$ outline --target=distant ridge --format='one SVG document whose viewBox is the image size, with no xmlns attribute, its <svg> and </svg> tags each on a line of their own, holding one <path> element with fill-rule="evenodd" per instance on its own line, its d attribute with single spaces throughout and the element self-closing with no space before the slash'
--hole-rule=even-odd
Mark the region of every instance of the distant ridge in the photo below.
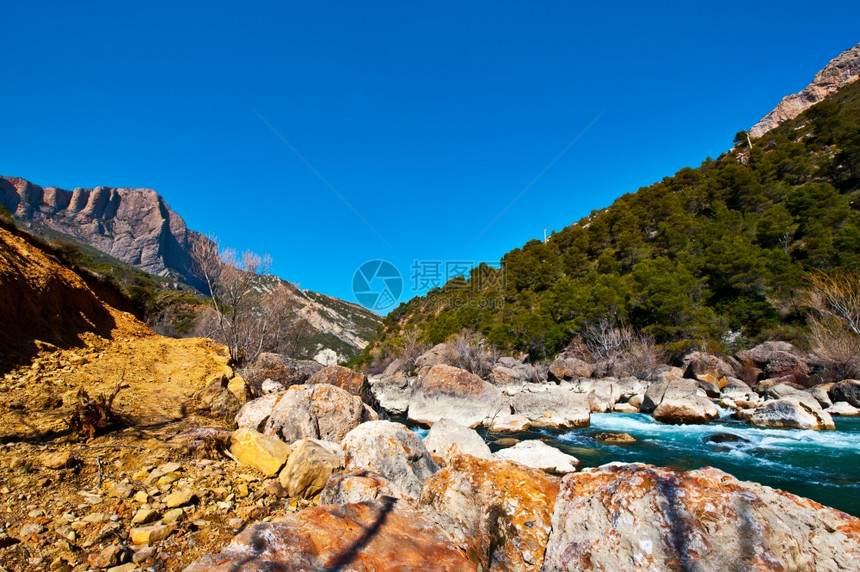
<svg viewBox="0 0 860 572">
<path fill-rule="evenodd" d="M 749 135 L 753 138 L 757 138 L 777 127 L 784 122 L 794 118 L 813 105 L 823 100 L 829 95 L 854 82 L 860 78 L 860 43 L 842 53 L 831 61 L 821 70 L 816 74 L 811 83 L 798 93 L 784 97 L 777 107 L 765 116 L 749 130 Z"/>
<path fill-rule="evenodd" d="M 0 176 L 0 203 L 22 223 L 43 227 L 98 250 L 152 275 L 174 279 L 202 290 L 206 288 L 193 273 L 191 247 L 198 241 L 210 241 L 203 234 L 187 228 L 185 221 L 169 207 L 163 198 L 153 189 L 100 187 L 70 191 L 56 187 L 42 187 L 22 178 Z M 318 347 L 333 349 L 341 356 L 350 357 L 365 347 L 381 322 L 379 316 L 355 304 L 322 294 L 300 289 L 286 282 L 300 306 L 302 315 L 316 332 L 314 338 Z M 275 277 L 265 277 L 264 282 L 273 284 L 281 279 Z"/>
</svg>

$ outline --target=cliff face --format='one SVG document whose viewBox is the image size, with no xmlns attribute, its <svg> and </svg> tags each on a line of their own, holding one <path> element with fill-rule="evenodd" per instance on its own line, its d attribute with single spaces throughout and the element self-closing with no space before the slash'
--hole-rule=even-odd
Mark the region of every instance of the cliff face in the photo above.
<svg viewBox="0 0 860 572">
<path fill-rule="evenodd" d="M 196 281 L 191 272 L 190 246 L 194 240 L 207 240 L 199 233 L 189 230 L 181 217 L 172 211 L 162 198 L 154 190 L 100 187 L 70 191 L 54 187 L 41 187 L 21 178 L 0 177 L 0 202 L 17 217 L 23 220 L 39 223 L 50 229 L 70 236 L 148 273 L 160 276 L 173 276 L 192 284 Z"/>
<path fill-rule="evenodd" d="M 829 62 L 827 66 L 818 72 L 811 83 L 800 92 L 785 97 L 774 110 L 769 113 L 750 129 L 749 133 L 752 138 L 760 137 L 785 121 L 795 118 L 807 109 L 843 87 L 852 83 L 860 78 L 860 44 L 847 50 Z"/>
</svg>

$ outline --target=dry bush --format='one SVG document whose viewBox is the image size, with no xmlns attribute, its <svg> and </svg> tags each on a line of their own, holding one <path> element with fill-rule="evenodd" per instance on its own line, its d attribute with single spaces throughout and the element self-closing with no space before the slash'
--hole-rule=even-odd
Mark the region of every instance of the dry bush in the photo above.
<svg viewBox="0 0 860 572">
<path fill-rule="evenodd" d="M 407 331 L 400 339 L 397 344 L 395 356 L 403 361 L 402 368 L 407 375 L 413 375 L 416 361 L 430 346 L 421 340 L 420 332 L 416 327 Z"/>
<path fill-rule="evenodd" d="M 121 418 L 112 408 L 113 402 L 120 390 L 129 387 L 125 383 L 119 382 L 111 394 L 100 394 L 92 399 L 84 389 L 79 389 L 75 408 L 67 422 L 71 432 L 81 437 L 92 439 L 99 432 L 120 424 Z"/>
<path fill-rule="evenodd" d="M 454 358 L 456 366 L 484 378 L 488 377 L 494 363 L 494 352 L 486 350 L 486 340 L 479 334 L 467 329 L 452 337 L 446 342 Z"/>
<path fill-rule="evenodd" d="M 312 329 L 300 313 L 301 307 L 288 287 L 279 282 L 272 290 L 264 290 L 259 287 L 259 276 L 267 272 L 271 262 L 269 255 L 262 257 L 248 250 L 240 255 L 233 249 L 219 250 L 218 242 L 213 237 L 193 243 L 192 250 L 196 275 L 206 283 L 209 290 L 211 311 L 199 318 L 195 333 L 218 340 L 227 346 L 232 360 L 238 364 L 253 363 L 257 356 L 264 352 L 296 354 Z"/>
<path fill-rule="evenodd" d="M 565 350 L 565 354 L 598 366 L 603 375 L 616 376 L 631 375 L 641 379 L 653 379 L 665 356 L 663 349 L 657 346 L 653 337 L 639 332 L 628 326 L 617 327 L 611 320 L 600 320 L 585 327 L 570 343 Z"/>
<path fill-rule="evenodd" d="M 821 362 L 825 369 L 825 377 L 839 379 L 860 377 L 860 276 L 853 273 L 829 274 L 820 273 L 813 276 L 809 288 L 802 294 L 801 301 L 806 308 L 809 327 L 807 341 L 812 352 Z"/>
</svg>

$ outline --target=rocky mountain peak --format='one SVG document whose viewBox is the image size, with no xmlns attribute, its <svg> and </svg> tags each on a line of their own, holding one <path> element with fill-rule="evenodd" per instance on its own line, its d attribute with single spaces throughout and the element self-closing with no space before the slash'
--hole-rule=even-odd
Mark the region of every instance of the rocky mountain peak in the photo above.
<svg viewBox="0 0 860 572">
<path fill-rule="evenodd" d="M 786 96 L 775 108 L 750 129 L 749 133 L 752 138 L 760 137 L 786 121 L 794 118 L 813 105 L 821 101 L 845 86 L 857 81 L 860 76 L 860 43 L 842 53 L 831 61 L 821 70 L 816 74 L 811 83 L 798 93 Z"/>
<path fill-rule="evenodd" d="M 13 177 L 0 177 L 0 202 L 19 219 L 43 225 L 51 230 L 67 235 L 148 273 L 160 276 L 174 276 L 190 283 L 196 283 L 191 271 L 190 245 L 195 240 L 206 240 L 203 236 L 187 228 L 184 220 L 171 209 L 157 192 L 151 189 L 99 187 L 91 189 L 77 188 L 71 191 L 55 187 L 41 187 L 24 179 Z"/>
</svg>

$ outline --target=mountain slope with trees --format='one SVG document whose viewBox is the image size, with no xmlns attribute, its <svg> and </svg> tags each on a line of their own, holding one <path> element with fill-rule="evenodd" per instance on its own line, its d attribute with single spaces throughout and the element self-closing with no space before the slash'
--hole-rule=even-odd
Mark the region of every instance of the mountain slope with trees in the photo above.
<svg viewBox="0 0 860 572">
<path fill-rule="evenodd" d="M 856 82 L 760 137 L 749 141 L 746 132 L 737 133 L 734 149 L 618 199 L 611 205 L 550 236 L 546 243 L 533 240 L 503 256 L 501 271 L 483 266 L 395 309 L 388 315 L 376 343 L 363 354 L 364 363 L 396 353 L 407 333 L 417 331 L 427 343 L 437 343 L 466 328 L 481 333 L 494 348 L 527 353 L 535 360 L 556 354 L 576 335 L 600 324 L 631 327 L 653 338 L 674 356 L 695 348 L 723 351 L 739 350 L 766 339 L 803 340 L 807 320 L 798 294 L 813 276 L 856 272 L 860 265 L 860 215 L 857 202 L 860 179 L 860 82 Z"/>
</svg>

